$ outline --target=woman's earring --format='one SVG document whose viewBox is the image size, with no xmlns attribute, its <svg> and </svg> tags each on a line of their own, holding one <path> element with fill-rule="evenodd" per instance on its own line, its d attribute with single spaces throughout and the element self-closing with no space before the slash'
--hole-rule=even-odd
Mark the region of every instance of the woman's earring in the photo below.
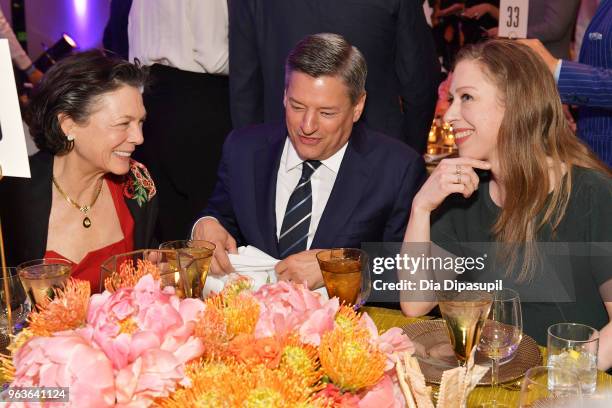
<svg viewBox="0 0 612 408">
<path fill-rule="evenodd" d="M 67 134 L 66 137 L 69 142 L 71 142 L 75 140 L 75 137 L 71 134 Z"/>
</svg>

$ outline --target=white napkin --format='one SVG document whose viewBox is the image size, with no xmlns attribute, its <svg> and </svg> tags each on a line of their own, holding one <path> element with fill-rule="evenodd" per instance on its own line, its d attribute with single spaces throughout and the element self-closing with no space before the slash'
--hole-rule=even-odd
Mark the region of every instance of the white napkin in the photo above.
<svg viewBox="0 0 612 408">
<path fill-rule="evenodd" d="M 208 296 L 212 291 L 219 293 L 223 288 L 226 282 L 238 276 L 247 276 L 252 280 L 253 290 L 257 290 L 265 284 L 277 282 L 277 277 L 274 269 L 276 264 L 280 261 L 257 248 L 253 246 L 244 246 L 238 248 L 238 254 L 228 254 L 230 262 L 236 272 L 221 276 L 208 275 L 203 292 L 204 297 Z M 326 289 L 323 287 L 314 291 L 321 294 L 325 300 L 328 298 Z"/>
</svg>

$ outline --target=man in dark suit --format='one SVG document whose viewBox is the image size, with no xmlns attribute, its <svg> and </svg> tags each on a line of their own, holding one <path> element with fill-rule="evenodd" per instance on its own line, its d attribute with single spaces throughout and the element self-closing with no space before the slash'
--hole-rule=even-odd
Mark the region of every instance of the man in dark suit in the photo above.
<svg viewBox="0 0 612 408">
<path fill-rule="evenodd" d="M 214 242 L 217 246 L 212 266 L 215 272 L 230 272 L 231 266 L 224 250 L 235 252 L 237 245 L 252 245 L 277 258 L 284 259 L 275 267 L 279 279 L 306 282 L 312 288 L 322 286 L 322 279 L 313 248 L 360 247 L 362 242 L 401 241 L 414 195 L 425 176 L 424 162 L 416 152 L 404 144 L 358 125 L 353 127 L 362 114 L 366 97 L 364 87 L 367 69 L 363 56 L 342 37 L 334 34 L 318 34 L 304 38 L 288 56 L 284 103 L 286 108 L 285 124 L 260 125 L 232 132 L 226 140 L 216 188 L 205 210 L 193 229 L 193 237 Z"/>
<path fill-rule="evenodd" d="M 371 128 L 407 143 L 421 154 L 425 151 L 427 136 L 434 114 L 440 70 L 430 29 L 426 23 L 420 0 L 232 0 L 230 4 L 230 105 L 234 129 L 252 124 L 282 121 L 284 115 L 282 101 L 284 87 L 283 78 L 284 62 L 293 45 L 307 35 L 322 32 L 339 33 L 362 52 L 368 64 L 368 80 L 366 86 L 368 100 L 361 120 Z"/>
</svg>

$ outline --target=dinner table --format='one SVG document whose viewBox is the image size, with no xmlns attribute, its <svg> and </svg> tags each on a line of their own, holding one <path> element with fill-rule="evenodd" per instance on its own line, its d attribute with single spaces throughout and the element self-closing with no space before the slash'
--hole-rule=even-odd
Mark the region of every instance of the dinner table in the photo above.
<svg viewBox="0 0 612 408">
<path fill-rule="evenodd" d="M 470 393 L 467 403 L 468 408 L 477 408 L 483 403 L 493 400 L 504 403 L 510 407 L 518 407 L 520 391 L 520 379 L 506 383 L 502 383 L 495 391 L 489 386 L 478 386 Z M 359 311 L 367 312 L 374 322 L 381 333 L 393 327 L 404 327 L 411 324 L 434 319 L 433 317 L 427 316 L 419 318 L 411 318 L 404 316 L 400 310 L 371 306 L 365 306 Z M 596 393 L 612 393 L 612 376 L 602 371 L 598 371 L 597 378 L 597 386 Z M 546 347 L 539 346 L 542 357 L 542 361 L 541 365 L 545 365 L 546 355 Z"/>
</svg>

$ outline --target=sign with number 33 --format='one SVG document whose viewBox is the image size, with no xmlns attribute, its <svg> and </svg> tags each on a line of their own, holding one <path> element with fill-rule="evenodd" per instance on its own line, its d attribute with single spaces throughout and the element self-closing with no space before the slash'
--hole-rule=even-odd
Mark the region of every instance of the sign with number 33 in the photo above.
<svg viewBox="0 0 612 408">
<path fill-rule="evenodd" d="M 500 37 L 515 38 L 527 38 L 528 8 L 529 10 L 529 0 L 500 0 L 498 36 Z"/>
</svg>

